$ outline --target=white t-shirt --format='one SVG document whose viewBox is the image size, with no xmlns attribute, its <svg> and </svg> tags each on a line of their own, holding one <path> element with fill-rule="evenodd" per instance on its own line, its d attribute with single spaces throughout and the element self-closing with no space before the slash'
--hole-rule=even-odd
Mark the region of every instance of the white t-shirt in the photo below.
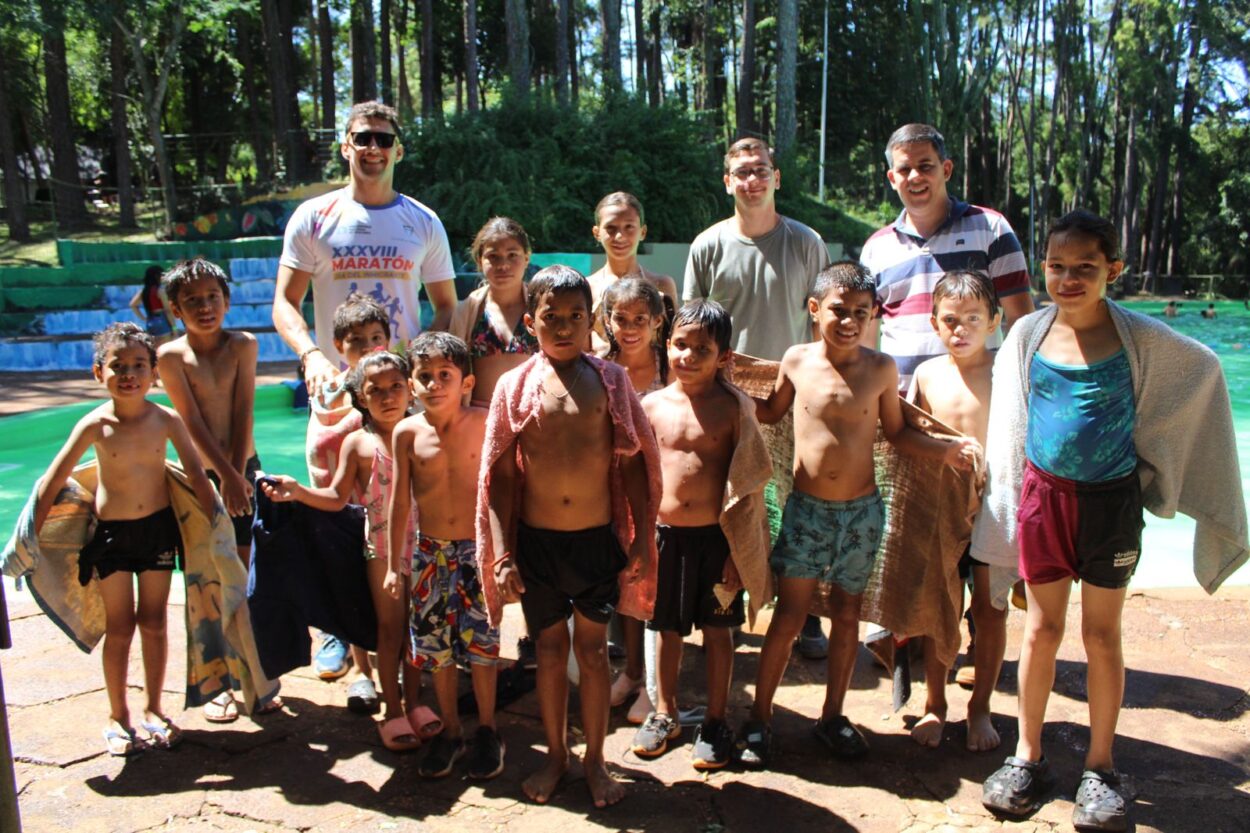
<svg viewBox="0 0 1250 833">
<path fill-rule="evenodd" d="M 345 188 L 305 201 L 295 211 L 287 225 L 280 264 L 311 273 L 316 343 L 328 360 L 341 368 L 347 365 L 332 343 L 334 310 L 354 291 L 373 296 L 389 313 L 392 340 L 407 342 L 421 332 L 419 296 L 420 285 L 452 280 L 455 276 L 447 234 L 435 212 L 413 199 L 398 193 L 393 203 L 383 206 L 366 206 L 350 198 Z"/>
</svg>

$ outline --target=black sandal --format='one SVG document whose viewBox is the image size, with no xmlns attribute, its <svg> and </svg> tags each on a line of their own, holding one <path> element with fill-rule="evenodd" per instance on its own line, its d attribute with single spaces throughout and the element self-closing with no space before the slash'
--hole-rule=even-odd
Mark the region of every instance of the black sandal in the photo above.
<svg viewBox="0 0 1250 833">
<path fill-rule="evenodd" d="M 767 767 L 771 750 L 771 730 L 769 725 L 760 720 L 749 720 L 740 727 L 735 744 L 735 757 L 742 766 L 749 769 L 763 769 Z"/>
</svg>

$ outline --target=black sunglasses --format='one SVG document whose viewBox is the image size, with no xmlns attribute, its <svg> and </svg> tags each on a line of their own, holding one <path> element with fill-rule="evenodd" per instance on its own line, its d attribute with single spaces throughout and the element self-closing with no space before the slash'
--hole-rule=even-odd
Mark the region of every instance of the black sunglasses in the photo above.
<svg viewBox="0 0 1250 833">
<path fill-rule="evenodd" d="M 388 149 L 392 147 L 398 137 L 394 133 L 379 131 L 357 131 L 349 134 L 353 145 L 359 148 L 365 148 L 369 147 L 371 143 L 376 142 L 377 147 L 381 149 Z"/>
</svg>

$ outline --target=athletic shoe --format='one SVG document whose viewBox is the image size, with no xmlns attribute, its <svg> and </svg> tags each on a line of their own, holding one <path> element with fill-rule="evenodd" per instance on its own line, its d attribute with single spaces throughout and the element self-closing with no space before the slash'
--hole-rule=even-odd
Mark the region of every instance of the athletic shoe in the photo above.
<svg viewBox="0 0 1250 833">
<path fill-rule="evenodd" d="M 836 758 L 843 760 L 853 760 L 864 757 L 869 752 L 869 744 L 858 728 L 854 726 L 848 718 L 843 715 L 837 715 L 825 720 L 817 722 L 813 730 L 816 737 L 826 745 Z"/>
<path fill-rule="evenodd" d="M 662 755 L 667 749 L 668 741 L 680 737 L 681 727 L 673 717 L 665 713 L 652 712 L 636 732 L 631 748 L 635 755 L 644 758 L 653 758 Z"/>
<path fill-rule="evenodd" d="M 750 769 L 763 769 L 767 767 L 771 751 L 771 730 L 769 725 L 759 720 L 750 720 L 740 727 L 735 744 L 735 757 L 743 767 Z"/>
<path fill-rule="evenodd" d="M 985 807 L 995 813 L 1013 816 L 1025 816 L 1037 809 L 1042 799 L 1053 786 L 1048 763 L 1044 757 L 1038 761 L 1030 761 L 1010 755 L 1005 760 L 1004 765 L 989 776 L 983 784 L 982 802 Z"/>
<path fill-rule="evenodd" d="M 692 766 L 697 770 L 715 770 L 723 768 L 730 762 L 734 745 L 734 736 L 728 725 L 722 720 L 708 720 L 700 725 L 696 730 L 692 751 Z"/>
<path fill-rule="evenodd" d="M 418 767 L 418 775 L 427 778 L 441 778 L 450 774 L 456 762 L 467 750 L 466 742 L 463 737 L 451 738 L 444 732 L 438 735 L 428 743 L 429 747 L 428 751 L 422 759 Z"/>
<path fill-rule="evenodd" d="M 468 774 L 470 778 L 481 780 L 494 778 L 502 772 L 504 765 L 505 745 L 495 730 L 486 726 L 479 726 L 472 741 L 470 759 L 468 766 Z"/>
<path fill-rule="evenodd" d="M 322 680 L 332 680 L 337 679 L 345 675 L 349 669 L 348 647 L 346 643 L 334 635 L 326 633 L 323 637 L 320 647 L 315 656 L 313 664 L 314 670 Z"/>
</svg>

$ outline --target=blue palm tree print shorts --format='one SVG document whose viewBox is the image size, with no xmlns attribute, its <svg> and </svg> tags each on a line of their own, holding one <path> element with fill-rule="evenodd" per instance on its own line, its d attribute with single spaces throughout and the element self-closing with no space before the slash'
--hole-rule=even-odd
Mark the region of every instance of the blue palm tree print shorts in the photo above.
<svg viewBox="0 0 1250 833">
<path fill-rule="evenodd" d="M 770 566 L 782 578 L 811 579 L 835 583 L 852 595 L 862 594 L 872 573 L 883 532 L 885 512 L 880 494 L 875 489 L 872 494 L 849 501 L 828 501 L 797 491 L 792 492 L 785 505 L 780 533 L 772 551 Z"/>
</svg>

